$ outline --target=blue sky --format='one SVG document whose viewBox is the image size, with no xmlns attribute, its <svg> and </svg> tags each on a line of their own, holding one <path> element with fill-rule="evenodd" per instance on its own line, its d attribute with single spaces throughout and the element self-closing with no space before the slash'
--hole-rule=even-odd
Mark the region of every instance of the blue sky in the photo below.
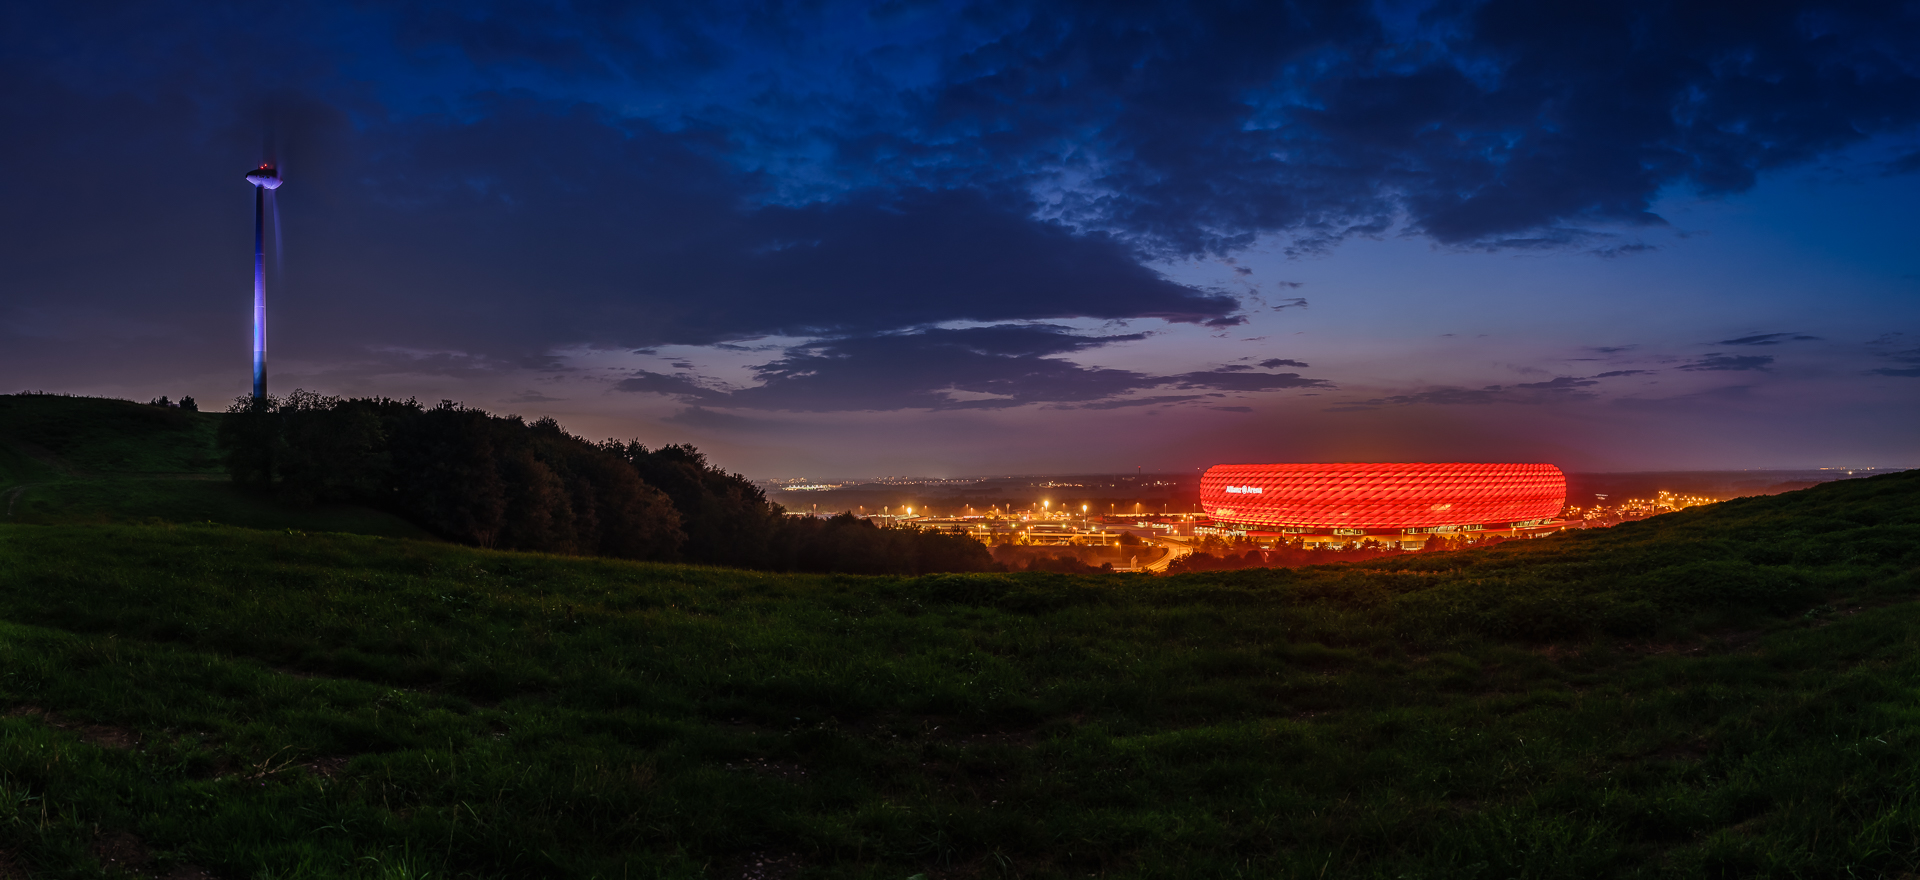
<svg viewBox="0 0 1920 880">
<path fill-rule="evenodd" d="M 1920 464 L 1920 220 L 1920 7 L 1893 3 L 888 4 L 777 4 L 13 4 L 0 13 L 0 85 L 12 118 L 0 152 L 0 369 L 24 389 L 224 401 L 248 388 L 250 196 L 238 176 L 264 157 L 281 162 L 285 251 L 270 291 L 272 388 L 456 399 L 498 411 L 555 416 L 579 434 L 698 444 L 728 466 L 759 476 L 1186 469 L 1231 459 L 1530 459 L 1581 469 Z"/>
</svg>

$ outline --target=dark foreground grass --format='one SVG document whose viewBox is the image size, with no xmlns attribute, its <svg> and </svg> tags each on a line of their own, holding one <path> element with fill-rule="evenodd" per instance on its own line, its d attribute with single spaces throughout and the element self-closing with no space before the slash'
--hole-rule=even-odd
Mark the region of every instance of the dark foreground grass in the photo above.
<svg viewBox="0 0 1920 880">
<path fill-rule="evenodd" d="M 341 504 L 293 506 L 233 484 L 224 476 L 181 476 L 67 478 L 24 486 L 0 508 L 11 507 L 11 517 L 0 517 L 0 521 L 36 524 L 112 524 L 213 523 L 259 529 L 337 532 L 433 540 L 424 530 L 392 514 L 357 505 Z"/>
<path fill-rule="evenodd" d="M 0 800 L 0 850 L 48 876 L 100 876 L 101 854 L 132 852 L 150 874 L 192 865 L 226 877 L 1072 876 L 1339 877 L 1902 876 L 1920 862 L 1920 474 L 1902 474 L 1696 510 L 1611 531 L 1356 566 L 1163 578 L 976 574 L 904 578 L 808 577 L 491 552 L 404 540 L 191 526 L 0 526 Z"/>
<path fill-rule="evenodd" d="M 0 448 L 9 448 L 66 475 L 93 475 L 151 473 L 219 473 L 223 466 L 214 444 L 220 414 L 192 412 L 113 399 L 28 394 L 0 396 Z M 6 456 L 0 454 L 0 478 L 10 476 Z"/>
</svg>

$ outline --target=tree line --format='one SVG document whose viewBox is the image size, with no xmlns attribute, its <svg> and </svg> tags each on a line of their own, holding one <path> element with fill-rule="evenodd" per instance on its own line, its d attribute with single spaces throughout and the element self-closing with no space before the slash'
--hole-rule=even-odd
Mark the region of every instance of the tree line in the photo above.
<svg viewBox="0 0 1920 880">
<path fill-rule="evenodd" d="M 444 539 L 482 547 L 790 571 L 890 574 L 991 570 L 997 567 L 984 545 L 967 536 L 878 527 L 848 514 L 827 519 L 789 516 L 746 478 L 713 465 L 692 445 L 645 446 L 635 441 L 592 442 L 568 433 L 550 417 L 530 422 L 445 401 L 429 408 L 412 399 L 343 398 L 298 391 L 281 398 L 237 398 L 221 422 L 217 438 L 233 481 L 295 504 L 350 502 L 387 510 Z"/>
</svg>

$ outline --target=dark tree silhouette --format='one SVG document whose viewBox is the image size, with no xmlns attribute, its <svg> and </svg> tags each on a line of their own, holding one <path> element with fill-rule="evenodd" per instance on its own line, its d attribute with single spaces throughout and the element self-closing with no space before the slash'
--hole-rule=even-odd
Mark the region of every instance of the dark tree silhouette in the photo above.
<svg viewBox="0 0 1920 880">
<path fill-rule="evenodd" d="M 220 440 L 233 480 L 297 504 L 352 501 L 385 508 L 449 540 L 486 547 L 670 561 L 675 560 L 774 570 L 913 574 L 937 571 L 984 571 L 997 567 L 983 545 L 969 537 L 877 527 L 849 514 L 827 520 L 789 516 L 746 478 L 713 466 L 692 446 L 672 445 L 651 449 L 636 442 L 591 443 L 567 433 L 550 418 L 527 423 L 444 401 L 429 409 L 412 400 L 340 399 L 298 390 L 284 398 L 238 399 L 220 426 Z"/>
</svg>

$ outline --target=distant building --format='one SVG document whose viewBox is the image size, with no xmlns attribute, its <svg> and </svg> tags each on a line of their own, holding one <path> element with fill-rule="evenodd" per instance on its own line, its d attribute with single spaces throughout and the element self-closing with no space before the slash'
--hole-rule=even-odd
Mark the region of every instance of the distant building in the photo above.
<svg viewBox="0 0 1920 880">
<path fill-rule="evenodd" d="M 1200 501 L 1211 522 L 1196 533 L 1250 538 L 1264 544 L 1297 540 L 1309 546 L 1343 546 L 1368 541 L 1419 550 L 1433 534 L 1467 533 L 1476 537 L 1537 535 L 1558 530 L 1566 525 L 1558 519 L 1567 499 L 1565 475 L 1554 465 L 1537 463 L 1291 463 L 1219 465 L 1207 470 L 1201 480 Z"/>
</svg>

